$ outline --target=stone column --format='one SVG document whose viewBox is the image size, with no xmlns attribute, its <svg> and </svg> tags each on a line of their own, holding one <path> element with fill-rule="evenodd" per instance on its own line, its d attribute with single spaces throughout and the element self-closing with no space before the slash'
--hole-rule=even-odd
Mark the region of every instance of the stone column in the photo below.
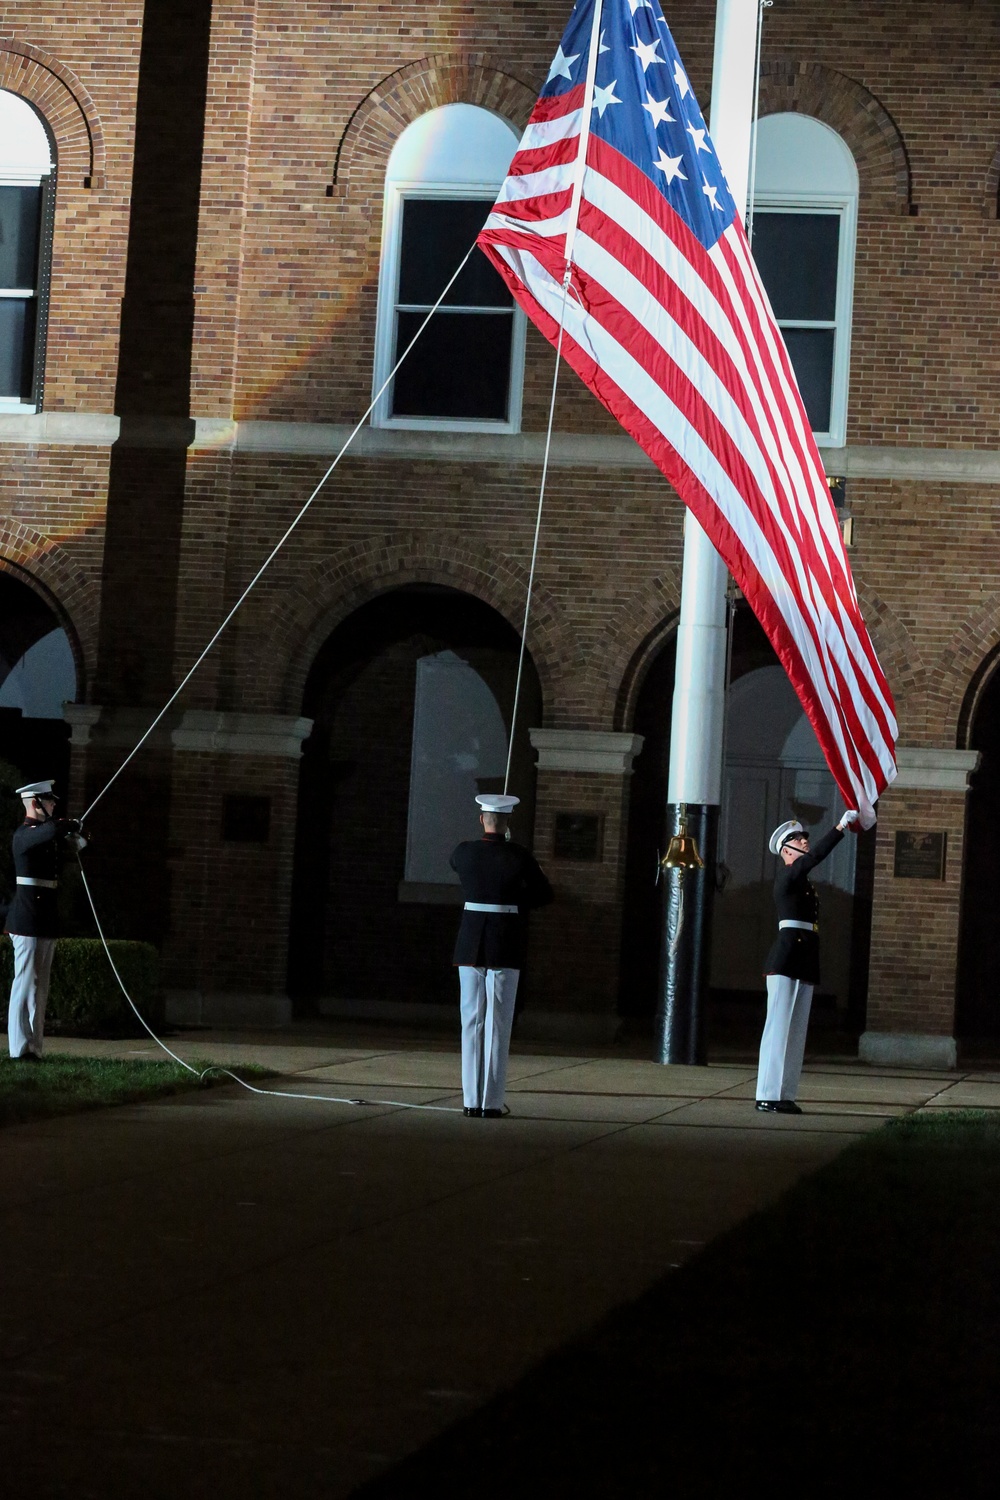
<svg viewBox="0 0 1000 1500">
<path fill-rule="evenodd" d="M 965 808 L 969 777 L 978 764 L 978 751 L 899 747 L 898 778 L 879 800 L 867 1030 L 859 1041 L 859 1058 L 877 1065 L 952 1067 L 956 1065 L 955 1008 Z"/>
<path fill-rule="evenodd" d="M 519 1035 L 586 1040 L 612 1039 L 618 1027 L 617 997 L 629 782 L 633 761 L 643 745 L 643 737 L 627 733 L 531 728 L 530 740 L 538 755 L 534 852 L 556 888 L 556 904 L 533 919 L 523 1018 L 519 1022 Z"/>
</svg>

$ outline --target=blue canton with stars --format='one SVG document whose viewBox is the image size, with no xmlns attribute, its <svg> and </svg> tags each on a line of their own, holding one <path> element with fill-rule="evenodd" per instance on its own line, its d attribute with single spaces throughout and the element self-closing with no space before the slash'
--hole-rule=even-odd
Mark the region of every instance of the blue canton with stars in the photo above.
<svg viewBox="0 0 1000 1500">
<path fill-rule="evenodd" d="M 657 0 L 604 0 L 590 132 L 617 150 L 652 181 L 706 249 L 710 249 L 735 218 L 736 208 L 697 103 Z M 595 0 L 578 0 L 541 93 L 542 98 L 557 97 L 585 83 Z"/>
</svg>

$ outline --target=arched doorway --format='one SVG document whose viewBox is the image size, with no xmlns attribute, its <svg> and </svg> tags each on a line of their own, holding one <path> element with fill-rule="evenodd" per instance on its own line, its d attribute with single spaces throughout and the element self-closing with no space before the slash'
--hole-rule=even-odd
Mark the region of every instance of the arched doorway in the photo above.
<svg viewBox="0 0 1000 1500">
<path fill-rule="evenodd" d="M 389 591 L 366 604 L 336 628 L 315 659 L 306 687 L 302 711 L 315 722 L 302 754 L 288 987 L 300 1011 L 334 1009 L 346 1003 L 443 1004 L 455 1000 L 451 955 L 460 893 L 447 861 L 454 844 L 479 832 L 474 795 L 502 789 L 519 649 L 518 633 L 489 605 L 457 590 L 428 584 Z M 530 846 L 533 830 L 535 770 L 527 730 L 541 723 L 541 692 L 534 665 L 526 657 L 510 787 L 522 800 L 512 821 L 512 836 Z"/>
<path fill-rule="evenodd" d="M 967 734 L 967 748 L 980 751 L 980 765 L 972 777 L 967 801 L 957 982 L 956 1029 L 960 1040 L 973 1043 L 1000 1038 L 1000 925 L 997 921 L 997 892 L 1000 887 L 1000 672 L 996 671 L 1000 655 L 986 663 L 974 687 Z"/>
<path fill-rule="evenodd" d="M 63 703 L 77 698 L 77 669 L 69 637 L 50 605 L 29 585 L 6 571 L 0 571 L 0 757 L 30 779 L 53 776 L 65 790 L 69 767 L 69 729 L 63 718 Z"/>
<path fill-rule="evenodd" d="M 763 963 L 775 928 L 772 895 L 775 862 L 766 849 L 769 832 L 784 818 L 796 816 L 813 832 L 825 831 L 841 812 L 839 795 L 800 704 L 758 621 L 744 604 L 735 609 L 731 672 L 726 713 L 726 748 L 719 840 L 721 889 L 715 900 L 711 973 L 710 1036 L 748 1042 L 759 1028 L 764 996 Z M 624 1016 L 650 1017 L 655 1009 L 662 915 L 660 891 L 654 889 L 656 851 L 665 847 L 665 822 L 675 650 L 672 636 L 651 664 L 637 698 L 634 727 L 647 738 L 636 764 L 631 792 L 620 1007 Z M 864 1028 L 875 840 L 868 835 L 845 840 L 817 872 L 823 915 L 823 983 L 815 999 L 818 1027 L 853 1033 Z"/>
</svg>

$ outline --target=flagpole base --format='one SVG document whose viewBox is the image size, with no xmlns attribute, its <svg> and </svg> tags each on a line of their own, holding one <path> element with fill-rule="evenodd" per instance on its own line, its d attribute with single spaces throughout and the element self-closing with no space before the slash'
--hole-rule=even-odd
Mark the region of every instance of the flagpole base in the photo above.
<svg viewBox="0 0 1000 1500">
<path fill-rule="evenodd" d="M 715 804 L 671 803 L 667 810 L 667 837 L 679 833 L 682 817 L 688 832 L 695 839 L 705 868 L 663 871 L 664 916 L 657 1009 L 654 1034 L 655 1060 L 664 1064 L 707 1064 L 707 1006 L 711 957 L 711 931 L 716 879 L 719 809 Z"/>
</svg>

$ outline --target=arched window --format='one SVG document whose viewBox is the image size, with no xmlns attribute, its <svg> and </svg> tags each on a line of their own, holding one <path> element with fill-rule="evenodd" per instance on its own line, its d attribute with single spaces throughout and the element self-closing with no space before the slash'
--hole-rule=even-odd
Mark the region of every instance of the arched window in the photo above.
<svg viewBox="0 0 1000 1500">
<path fill-rule="evenodd" d="M 819 120 L 795 112 L 763 117 L 757 129 L 752 250 L 787 345 L 817 442 L 840 447 L 846 442 L 851 316 L 859 175 L 851 152 L 839 135 Z"/>
<path fill-rule="evenodd" d="M 427 112 L 408 127 L 393 149 L 387 170 L 373 389 L 379 389 L 478 234 L 502 183 L 518 140 L 510 126 L 487 110 L 459 102 Z M 372 413 L 375 426 L 513 432 L 519 431 L 525 321 L 502 281 L 478 249 Z"/>
<path fill-rule="evenodd" d="M 19 96 L 0 89 L 0 412 L 32 412 L 40 407 L 55 173 L 54 153 L 46 127 L 34 109 Z"/>
</svg>

